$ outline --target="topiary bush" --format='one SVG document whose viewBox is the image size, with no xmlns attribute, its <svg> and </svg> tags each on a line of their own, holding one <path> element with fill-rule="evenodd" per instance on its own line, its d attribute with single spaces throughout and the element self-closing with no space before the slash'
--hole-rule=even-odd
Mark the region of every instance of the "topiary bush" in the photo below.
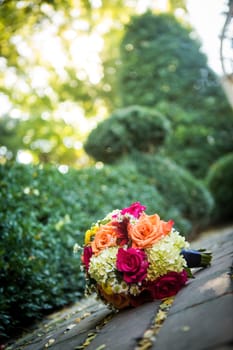
<svg viewBox="0 0 233 350">
<path fill-rule="evenodd" d="M 84 232 L 92 223 L 101 218 L 114 209 L 129 206 L 132 202 L 139 201 L 147 206 L 148 213 L 158 212 L 164 220 L 173 219 L 178 230 L 187 235 L 191 229 L 191 222 L 183 217 L 178 209 L 166 204 L 164 199 L 149 178 L 138 172 L 134 164 L 111 166 L 105 166 L 99 169 L 95 168 L 85 169 L 79 171 L 70 169 L 67 174 L 62 174 L 54 167 L 28 166 L 8 163 L 0 166 L 0 228 L 1 232 L 0 249 L 0 338 L 6 340 L 7 336 L 16 335 L 18 330 L 33 320 L 41 317 L 44 313 L 76 300 L 83 295 L 84 284 L 84 277 L 80 267 L 79 256 L 73 256 L 73 246 L 75 242 L 82 245 Z"/>
<path fill-rule="evenodd" d="M 211 167 L 207 175 L 206 180 L 206 184 L 213 196 L 215 200 L 215 208 L 213 218 L 216 222 L 223 222 L 232 220 L 232 214 L 233 192 L 233 153 L 229 153 L 216 161 Z"/>
<path fill-rule="evenodd" d="M 126 26 L 124 35 L 120 46 L 120 58 L 121 64 L 118 68 L 118 94 L 120 95 L 122 106 L 130 105 L 135 103 L 147 106 L 154 106 L 161 101 L 173 102 L 178 101 L 180 106 L 186 109 L 192 110 L 205 108 L 211 103 L 216 104 L 217 100 L 221 103 L 222 96 L 226 105 L 226 100 L 216 76 L 207 65 L 207 58 L 200 50 L 201 43 L 191 37 L 192 28 L 186 23 L 180 21 L 174 16 L 170 14 L 161 14 L 157 15 L 149 11 L 146 13 L 132 17 L 130 22 Z"/>
<path fill-rule="evenodd" d="M 233 145 L 232 139 L 233 129 L 233 113 L 224 113 L 215 118 L 204 111 L 187 111 L 176 105 L 164 102 L 162 102 L 155 107 L 159 110 L 170 120 L 172 132 L 169 135 L 165 142 L 164 147 L 165 154 L 183 167 L 189 170 L 191 173 L 200 178 L 204 178 L 207 174 L 208 170 L 212 163 L 225 154 L 232 151 Z"/>
<path fill-rule="evenodd" d="M 96 128 L 90 133 L 84 147 L 88 154 L 98 160 L 108 163 L 113 162 L 123 155 L 130 153 L 133 148 L 143 152 L 153 151 L 159 147 L 164 142 L 169 130 L 169 123 L 163 115 L 155 110 L 135 105 L 115 111 L 109 118 L 98 124 Z"/>
<path fill-rule="evenodd" d="M 135 103 L 145 106 L 158 109 L 171 121 L 171 132 L 166 140 L 165 152 L 168 157 L 173 159 L 180 165 L 191 171 L 193 175 L 204 178 L 210 165 L 226 153 L 232 151 L 233 114 L 218 78 L 208 66 L 206 57 L 200 50 L 200 42 L 193 38 L 192 28 L 170 14 L 163 14 L 157 15 L 151 12 L 132 17 L 130 22 L 126 25 L 125 32 L 120 47 L 120 63 L 117 67 L 117 73 L 116 78 L 118 82 L 116 93 L 119 97 L 121 108 Z"/>
<path fill-rule="evenodd" d="M 192 223 L 192 228 L 194 232 L 206 226 L 210 218 L 210 215 L 212 211 L 214 202 L 210 193 L 202 182 L 194 178 L 191 173 L 178 165 L 172 160 L 166 157 L 158 155 L 142 154 L 137 154 L 132 157 L 139 172 L 143 173 L 156 187 L 165 200 L 168 207 L 176 208 L 181 214 L 181 215 Z"/>
</svg>

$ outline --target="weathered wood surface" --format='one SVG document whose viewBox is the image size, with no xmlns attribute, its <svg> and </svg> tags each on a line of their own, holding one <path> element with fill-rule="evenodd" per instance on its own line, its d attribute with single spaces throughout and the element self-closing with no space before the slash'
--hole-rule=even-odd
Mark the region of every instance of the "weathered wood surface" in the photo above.
<svg viewBox="0 0 233 350">
<path fill-rule="evenodd" d="M 40 350 L 44 349 L 59 350 L 76 350 L 80 349 L 93 350 L 133 350 L 137 349 L 168 350 L 173 349 L 188 350 L 226 350 L 233 349 L 233 323 L 232 270 L 233 248 L 233 227 L 204 235 L 192 244 L 192 248 L 204 248 L 211 249 L 213 253 L 213 260 L 211 266 L 206 269 L 200 269 L 195 272 L 195 279 L 192 280 L 178 293 L 160 328 L 155 322 L 156 316 L 161 306 L 160 301 L 145 304 L 137 308 L 114 313 L 101 303 L 96 301 L 93 297 L 82 300 L 71 307 L 48 317 L 33 330 L 17 341 L 7 346 L 6 350 Z"/>
</svg>

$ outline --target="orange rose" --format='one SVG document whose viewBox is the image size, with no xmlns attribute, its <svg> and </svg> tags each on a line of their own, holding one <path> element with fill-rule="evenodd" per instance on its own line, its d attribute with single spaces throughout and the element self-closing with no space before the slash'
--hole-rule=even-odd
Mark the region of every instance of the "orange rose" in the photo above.
<svg viewBox="0 0 233 350">
<path fill-rule="evenodd" d="M 119 309 L 123 309 L 129 306 L 130 306 L 130 297 L 125 294 L 122 293 L 118 294 L 108 294 L 104 292 L 102 288 L 99 288 L 99 290 L 103 299 L 114 306 L 115 308 Z"/>
<path fill-rule="evenodd" d="M 128 228 L 128 232 L 129 236 L 132 240 L 132 247 L 137 248 L 150 248 L 153 244 L 164 236 L 170 233 L 173 223 L 172 219 L 168 222 L 160 220 L 160 217 L 156 214 L 149 216 L 144 213 L 140 217 L 138 221 L 134 224 L 129 223 Z"/>
<path fill-rule="evenodd" d="M 91 242 L 91 246 L 94 254 L 97 255 L 104 249 L 108 247 L 115 246 L 116 246 L 116 242 L 117 236 L 116 229 L 111 223 L 107 223 L 107 224 L 100 226 L 100 227 L 96 232 L 94 240 Z"/>
</svg>

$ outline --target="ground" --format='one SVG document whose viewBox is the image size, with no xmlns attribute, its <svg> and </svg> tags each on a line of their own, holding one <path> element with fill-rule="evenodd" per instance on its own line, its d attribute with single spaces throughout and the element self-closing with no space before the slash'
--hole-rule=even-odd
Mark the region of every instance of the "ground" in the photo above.
<svg viewBox="0 0 233 350">
<path fill-rule="evenodd" d="M 19 339 L 11 342 L 6 346 L 5 350 L 40 350 L 48 348 L 54 350 L 76 350 L 80 349 L 91 350 L 144 350 L 148 349 L 157 350 L 177 349 L 182 350 L 228 350 L 233 349 L 233 302 L 232 293 L 233 289 L 232 270 L 233 244 L 233 226 L 207 231 L 191 244 L 191 248 L 205 248 L 211 250 L 213 254 L 213 258 L 211 266 L 205 269 L 198 269 L 194 270 L 195 277 L 173 298 L 145 304 L 139 307 L 118 312 L 113 312 L 93 296 L 83 299 L 69 308 L 64 309 L 47 317 L 32 330 L 24 335 Z"/>
</svg>

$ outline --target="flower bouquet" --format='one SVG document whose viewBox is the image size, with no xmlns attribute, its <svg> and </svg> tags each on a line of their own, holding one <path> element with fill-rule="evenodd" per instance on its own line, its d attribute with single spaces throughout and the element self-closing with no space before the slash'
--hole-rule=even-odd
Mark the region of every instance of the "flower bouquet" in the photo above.
<svg viewBox="0 0 233 350">
<path fill-rule="evenodd" d="M 157 299 L 161 299 L 175 295 L 185 284 L 192 275 L 190 268 L 195 267 L 205 267 L 209 265 L 211 260 L 211 252 L 189 250 L 189 243 L 173 227 L 174 222 L 171 220 L 167 222 L 160 219 L 159 214 L 147 215 L 145 211 L 146 207 L 137 202 L 128 207 L 121 210 L 117 209 L 110 213 L 103 219 L 92 225 L 85 235 L 85 243 L 82 255 L 82 262 L 86 275 L 88 293 L 95 292 L 104 302 L 118 309 L 122 309 L 131 306 L 137 306 L 143 303 Z"/>
</svg>

